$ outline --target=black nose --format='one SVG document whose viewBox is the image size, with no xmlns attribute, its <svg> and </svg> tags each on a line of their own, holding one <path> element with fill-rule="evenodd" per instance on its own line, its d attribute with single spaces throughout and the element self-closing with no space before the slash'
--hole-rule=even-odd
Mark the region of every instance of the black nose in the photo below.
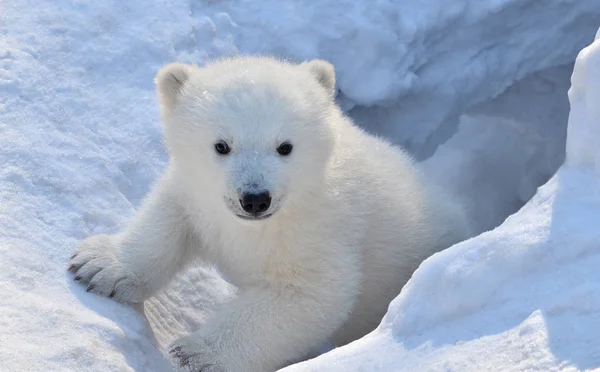
<svg viewBox="0 0 600 372">
<path fill-rule="evenodd" d="M 244 194 L 240 200 L 240 204 L 245 212 L 255 214 L 263 213 L 269 209 L 271 202 L 271 198 L 269 192 L 263 192 L 259 193 L 248 193 Z"/>
</svg>

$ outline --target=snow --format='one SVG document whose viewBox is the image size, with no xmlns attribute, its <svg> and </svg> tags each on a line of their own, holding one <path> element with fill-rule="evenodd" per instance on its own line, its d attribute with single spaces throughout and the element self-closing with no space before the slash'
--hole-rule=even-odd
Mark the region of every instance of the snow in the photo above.
<svg viewBox="0 0 600 372">
<path fill-rule="evenodd" d="M 563 160 L 568 107 L 565 95 L 572 63 L 578 51 L 591 41 L 600 19 L 598 0 L 569 1 L 499 0 L 352 1 L 233 0 L 229 1 L 54 1 L 10 0 L 0 3 L 0 266 L 0 358 L 3 371 L 165 371 L 170 367 L 160 351 L 169 341 L 201 325 L 209 313 L 235 292 L 213 269 L 192 269 L 142 308 L 133 309 L 87 293 L 66 272 L 66 263 L 78 239 L 92 234 L 116 232 L 126 224 L 166 162 L 152 81 L 158 67 L 173 60 L 201 63 L 217 56 L 238 53 L 271 53 L 297 60 L 325 58 L 336 64 L 340 103 L 362 126 L 408 147 L 431 174 L 450 186 L 468 206 L 479 231 L 490 230 L 520 208 L 555 171 Z M 598 159 L 598 121 L 593 102 L 594 54 L 590 52 L 571 95 L 573 109 L 569 121 L 567 165 L 524 208 L 500 227 L 428 260 L 393 305 L 378 331 L 362 340 L 295 368 L 308 371 L 330 362 L 344 370 L 417 368 L 483 369 L 521 358 L 515 369 L 571 367 L 581 369 L 600 366 L 592 345 L 599 340 L 588 329 L 598 329 L 596 260 L 597 182 L 591 170 Z M 491 270 L 495 275 L 482 277 L 483 270 Z"/>
<path fill-rule="evenodd" d="M 600 109 L 597 103 L 600 99 L 600 39 L 581 51 L 575 65 L 569 96 L 571 110 L 569 118 L 566 163 L 520 211 L 510 217 L 500 226 L 433 256 L 424 262 L 391 305 L 379 328 L 362 339 L 305 363 L 290 367 L 284 371 L 345 371 L 416 371 L 479 371 L 484 370 L 529 371 L 587 370 L 600 368 L 599 334 L 600 316 L 600 231 L 597 227 L 600 218 Z"/>
<path fill-rule="evenodd" d="M 501 224 L 507 216 L 515 212 L 533 196 L 538 186 L 546 182 L 563 162 L 566 130 L 569 108 L 566 93 L 570 85 L 569 77 L 572 71 L 572 64 L 565 66 L 554 67 L 532 74 L 513 85 L 501 95 L 492 100 L 473 106 L 460 116 L 457 132 L 446 142 L 438 148 L 433 156 L 422 162 L 422 167 L 438 182 L 449 188 L 460 197 L 469 210 L 473 225 L 477 232 L 487 231 Z M 524 110 L 522 102 L 527 102 L 528 107 Z"/>
</svg>

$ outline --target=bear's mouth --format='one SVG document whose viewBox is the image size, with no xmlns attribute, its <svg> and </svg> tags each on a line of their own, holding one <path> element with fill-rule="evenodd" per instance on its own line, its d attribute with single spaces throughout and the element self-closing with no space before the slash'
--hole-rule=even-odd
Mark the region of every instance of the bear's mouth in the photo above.
<svg viewBox="0 0 600 372">
<path fill-rule="evenodd" d="M 242 219 L 251 221 L 256 220 L 256 221 L 260 220 L 264 220 L 270 218 L 274 213 L 273 211 L 272 213 L 268 213 L 257 215 L 241 214 L 237 214 L 236 212 L 236 216 Z"/>
</svg>

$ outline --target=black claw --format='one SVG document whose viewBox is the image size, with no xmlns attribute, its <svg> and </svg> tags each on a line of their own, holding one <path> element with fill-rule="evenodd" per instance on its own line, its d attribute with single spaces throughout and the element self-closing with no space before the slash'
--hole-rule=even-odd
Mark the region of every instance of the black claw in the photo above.
<svg viewBox="0 0 600 372">
<path fill-rule="evenodd" d="M 199 372 L 202 372 L 208 369 L 209 368 L 214 366 L 214 364 L 205 364 L 199 367 Z"/>
<path fill-rule="evenodd" d="M 75 271 L 73 270 L 77 267 L 76 266 L 75 264 L 71 264 L 67 269 L 67 271 Z"/>
<path fill-rule="evenodd" d="M 76 253 L 74 254 L 70 257 L 70 261 L 71 260 L 77 256 L 79 254 Z"/>
<path fill-rule="evenodd" d="M 89 292 L 92 290 L 94 290 L 92 289 L 96 286 L 94 284 L 90 284 L 87 288 L 86 291 Z"/>
<path fill-rule="evenodd" d="M 77 276 L 73 279 L 76 281 L 78 281 L 82 279 L 81 276 Z"/>
<path fill-rule="evenodd" d="M 116 293 L 116 289 L 113 289 L 111 293 L 110 293 L 108 297 L 111 298 L 113 298 L 114 297 Z"/>
<path fill-rule="evenodd" d="M 180 367 L 184 367 L 188 365 L 189 365 L 189 358 L 187 357 L 180 357 L 179 360 L 179 365 Z"/>
</svg>

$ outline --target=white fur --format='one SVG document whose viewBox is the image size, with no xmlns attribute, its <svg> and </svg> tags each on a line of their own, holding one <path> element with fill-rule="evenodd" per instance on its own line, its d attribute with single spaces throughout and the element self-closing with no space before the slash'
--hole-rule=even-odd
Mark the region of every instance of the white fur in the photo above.
<svg viewBox="0 0 600 372">
<path fill-rule="evenodd" d="M 240 57 L 217 62 L 203 68 L 179 64 L 168 65 L 156 75 L 165 134 L 171 160 L 168 168 L 131 224 L 119 235 L 90 237 L 79 245 L 70 268 L 97 293 L 125 302 L 141 302 L 163 287 L 194 258 L 215 263 L 231 282 L 239 287 L 239 296 L 200 330 L 174 343 L 168 350 L 186 371 L 272 371 L 306 356 L 309 351 L 328 340 L 339 346 L 362 336 L 376 327 L 388 306 L 423 259 L 469 236 L 464 211 L 452 198 L 426 181 L 403 151 L 362 131 L 340 112 L 333 100 L 335 78 L 332 65 L 320 60 L 296 65 L 267 58 Z M 241 193 L 266 189 L 272 194 L 271 218 L 251 222 L 235 215 L 244 213 L 238 203 Z M 229 143 L 232 151 L 226 156 L 216 154 L 214 144 L 222 139 Z M 287 140 L 295 146 L 288 157 L 279 156 L 275 148 Z"/>
</svg>

